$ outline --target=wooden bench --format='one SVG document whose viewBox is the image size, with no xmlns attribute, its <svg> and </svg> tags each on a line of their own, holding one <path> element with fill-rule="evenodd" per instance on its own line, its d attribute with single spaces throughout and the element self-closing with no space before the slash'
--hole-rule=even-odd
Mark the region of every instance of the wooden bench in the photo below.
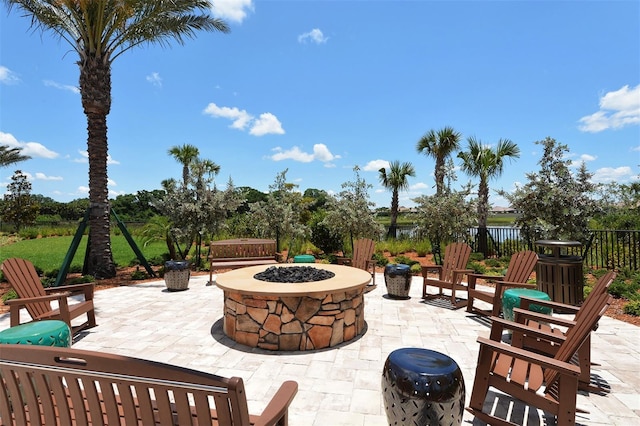
<svg viewBox="0 0 640 426">
<path fill-rule="evenodd" d="M 278 263 L 278 259 L 279 255 L 276 251 L 276 240 L 267 239 L 242 238 L 240 239 L 232 239 L 213 241 L 210 244 L 208 259 L 210 263 L 209 285 L 213 283 L 212 277 L 214 269 L 219 268 L 234 268 L 248 266 L 274 264 Z"/>
<path fill-rule="evenodd" d="M 0 416 L 2 425 L 52 424 L 73 425 L 107 424 L 148 425 L 288 425 L 288 409 L 299 387 L 295 381 L 284 381 L 259 416 L 249 415 L 243 380 L 239 377 L 226 378 L 211 374 L 163 363 L 123 356 L 66 348 L 7 344 L 0 347 L 0 375 L 2 379 L 0 389 Z"/>
</svg>

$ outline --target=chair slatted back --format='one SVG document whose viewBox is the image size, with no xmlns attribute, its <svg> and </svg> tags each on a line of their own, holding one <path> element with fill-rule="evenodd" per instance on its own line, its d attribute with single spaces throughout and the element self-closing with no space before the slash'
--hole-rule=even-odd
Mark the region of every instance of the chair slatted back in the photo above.
<svg viewBox="0 0 640 426">
<path fill-rule="evenodd" d="M 526 283 L 535 267 L 539 256 L 533 251 L 526 250 L 524 251 L 520 251 L 513 254 L 509 263 L 507 271 L 503 281 L 517 283 Z"/>
<path fill-rule="evenodd" d="M 30 261 L 19 258 L 11 258 L 5 260 L 1 266 L 2 271 L 14 290 L 20 298 L 30 298 L 46 295 L 44 288 L 34 266 Z M 32 318 L 38 318 L 52 311 L 51 302 L 42 301 L 44 302 L 29 303 L 26 307 Z"/>
<path fill-rule="evenodd" d="M 461 270 L 466 268 L 471 252 L 471 247 L 465 243 L 457 242 L 457 243 L 449 243 L 445 249 L 445 254 L 442 267 L 442 273 L 440 280 L 448 282 L 453 282 L 455 270 Z M 456 284 L 460 284 L 464 274 L 457 274 Z"/>
<path fill-rule="evenodd" d="M 354 242 L 354 247 L 352 261 L 352 266 L 361 269 L 366 269 L 366 262 L 372 259 L 373 254 L 375 250 L 375 242 L 371 239 L 359 239 Z"/>
<path fill-rule="evenodd" d="M 177 366 L 140 359 L 109 354 L 63 348 L 17 345 L 3 345 L 0 360 L 0 374 L 3 380 L 0 390 L 0 416 L 5 424 L 11 424 L 10 418 L 16 424 L 148 424 L 249 425 L 250 421 L 243 382 L 239 377 L 226 378 Z M 212 416 L 212 409 L 217 412 L 217 421 Z"/>
</svg>

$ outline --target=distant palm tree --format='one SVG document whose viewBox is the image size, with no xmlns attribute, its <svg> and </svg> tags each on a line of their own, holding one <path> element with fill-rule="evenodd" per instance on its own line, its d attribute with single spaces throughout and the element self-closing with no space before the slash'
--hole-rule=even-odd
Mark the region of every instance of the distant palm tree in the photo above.
<svg viewBox="0 0 640 426">
<path fill-rule="evenodd" d="M 68 43 L 79 55 L 80 76 L 79 81 L 82 104 L 87 119 L 89 168 L 90 232 L 86 266 L 87 272 L 97 278 L 113 278 L 116 273 L 110 242 L 110 208 L 107 184 L 107 117 L 111 107 L 111 65 L 118 56 L 134 47 L 145 44 L 168 45 L 172 39 L 182 45 L 185 38 L 193 38 L 197 30 L 229 32 L 226 22 L 208 15 L 212 4 L 207 0 L 184 0 L 168 1 L 146 0 L 93 0 L 89 1 L 67 0 L 3 0 L 10 10 L 15 6 L 31 19 L 32 26 L 43 31 L 49 30 Z"/>
<path fill-rule="evenodd" d="M 479 251 L 487 253 L 486 231 L 489 208 L 489 180 L 498 177 L 503 174 L 504 164 L 504 157 L 517 158 L 520 156 L 520 149 L 515 143 L 507 139 L 500 139 L 495 149 L 488 146 L 483 146 L 480 140 L 470 136 L 468 139 L 468 150 L 458 154 L 458 158 L 462 159 L 462 170 L 466 173 L 471 176 L 480 178 L 478 193 L 478 200 L 477 209 L 479 233 L 478 232 L 479 244 Z"/>
<path fill-rule="evenodd" d="M 447 126 L 437 131 L 431 130 L 424 135 L 418 142 L 416 147 L 418 152 L 434 158 L 435 162 L 436 195 L 443 195 L 445 188 L 444 182 L 445 180 L 445 166 L 447 158 L 452 154 L 452 152 L 459 149 L 460 145 L 461 134 L 452 128 Z"/>
<path fill-rule="evenodd" d="M 17 147 L 11 148 L 7 145 L 0 145 L 0 167 L 4 167 L 19 162 L 24 161 L 31 158 L 30 156 L 22 155 L 21 152 L 22 149 Z"/>
<path fill-rule="evenodd" d="M 174 146 L 169 149 L 168 153 L 172 156 L 179 162 L 182 164 L 183 168 L 182 174 L 183 178 L 183 183 L 185 186 L 188 184 L 189 174 L 189 166 L 198 158 L 199 154 L 199 149 L 195 146 L 189 144 L 185 144 L 181 146 Z"/>
<path fill-rule="evenodd" d="M 391 219 L 388 234 L 389 237 L 396 238 L 396 232 L 399 203 L 399 191 L 409 189 L 408 179 L 407 181 L 408 176 L 415 176 L 415 170 L 412 164 L 408 162 L 400 164 L 399 160 L 390 163 L 389 172 L 384 168 L 379 169 L 379 177 L 380 181 L 384 187 L 392 191 L 391 212 L 390 210 Z"/>
</svg>

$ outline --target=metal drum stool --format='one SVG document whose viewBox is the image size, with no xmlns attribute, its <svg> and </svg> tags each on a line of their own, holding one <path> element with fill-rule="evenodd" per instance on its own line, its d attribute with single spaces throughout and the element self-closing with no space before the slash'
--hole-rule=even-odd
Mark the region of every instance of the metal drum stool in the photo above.
<svg viewBox="0 0 640 426">
<path fill-rule="evenodd" d="M 549 301 L 551 300 L 550 296 L 544 292 L 535 289 L 519 288 L 512 288 L 504 291 L 502 301 L 503 315 L 506 320 L 513 321 L 514 319 L 513 309 L 516 307 L 520 307 L 520 296 L 523 296 L 540 300 Z M 530 310 L 538 313 L 551 314 L 552 312 L 552 308 L 531 304 Z"/>
<path fill-rule="evenodd" d="M 0 344 L 27 344 L 44 346 L 71 347 L 71 337 L 69 327 L 65 322 L 57 320 L 42 320 L 18 325 L 2 331 L 0 331 Z"/>
<path fill-rule="evenodd" d="M 390 264 L 385 267 L 384 274 L 385 282 L 389 296 L 393 298 L 404 299 L 408 299 L 412 276 L 411 275 L 410 266 L 405 264 Z"/>
<path fill-rule="evenodd" d="M 382 376 L 382 387 L 385 409 L 389 425 L 414 425 L 418 426 L 431 425 L 461 425 L 465 400 L 465 387 L 462 373 L 456 362 L 446 355 L 432 350 L 417 348 L 403 348 L 391 352 L 386 360 Z"/>
</svg>

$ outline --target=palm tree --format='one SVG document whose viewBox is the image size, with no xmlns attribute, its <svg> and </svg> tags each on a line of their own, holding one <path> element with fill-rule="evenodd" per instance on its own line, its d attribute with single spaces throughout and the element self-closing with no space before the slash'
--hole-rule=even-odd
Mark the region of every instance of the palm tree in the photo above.
<svg viewBox="0 0 640 426">
<path fill-rule="evenodd" d="M 391 219 L 388 234 L 389 237 L 396 238 L 396 227 L 399 204 L 399 191 L 408 189 L 409 187 L 407 176 L 415 176 L 415 170 L 412 164 L 408 162 L 400 164 L 399 160 L 390 163 L 388 174 L 386 168 L 379 169 L 379 178 L 382 185 L 386 188 L 392 191 L 391 212 L 390 210 Z"/>
<path fill-rule="evenodd" d="M 455 131 L 452 127 L 447 126 L 437 131 L 431 130 L 424 135 L 418 142 L 416 147 L 418 152 L 434 158 L 435 162 L 436 195 L 443 195 L 445 188 L 444 184 L 446 172 L 445 167 L 446 161 L 453 151 L 458 150 L 460 146 L 461 133 Z"/>
<path fill-rule="evenodd" d="M 11 149 L 8 145 L 0 145 L 0 167 L 4 167 L 19 162 L 24 161 L 31 158 L 30 156 L 22 155 L 21 152 L 21 148 L 16 147 Z"/>
<path fill-rule="evenodd" d="M 486 230 L 489 207 L 489 180 L 498 177 L 503 174 L 504 164 L 504 157 L 517 158 L 520 156 L 520 149 L 515 143 L 507 139 L 500 139 L 495 149 L 488 146 L 483 146 L 481 142 L 472 136 L 468 140 L 468 150 L 458 154 L 458 158 L 462 159 L 462 170 L 470 176 L 479 177 L 477 213 L 478 217 L 479 239 L 480 251 L 487 254 Z"/>
<path fill-rule="evenodd" d="M 107 117 L 111 107 L 111 68 L 113 61 L 123 53 L 138 45 L 151 44 L 167 45 L 173 40 L 183 45 L 185 38 L 193 38 L 198 30 L 228 32 L 229 28 L 223 20 L 213 18 L 207 13 L 212 4 L 207 0 L 177 0 L 168 2 L 152 0 L 95 0 L 89 1 L 67 0 L 3 0 L 10 10 L 15 6 L 31 19 L 31 26 L 44 32 L 48 30 L 69 44 L 78 53 L 80 73 L 79 81 L 82 105 L 87 118 L 89 170 L 90 231 L 88 251 L 85 266 L 89 274 L 97 278 L 111 278 L 116 274 L 110 243 L 110 208 L 107 184 Z"/>
<path fill-rule="evenodd" d="M 183 177 L 183 183 L 185 186 L 188 184 L 189 174 L 189 166 L 198 158 L 199 154 L 199 149 L 195 146 L 189 144 L 185 144 L 181 146 L 174 146 L 169 149 L 168 153 L 172 156 L 179 162 L 183 165 L 183 169 L 182 173 Z"/>
</svg>

